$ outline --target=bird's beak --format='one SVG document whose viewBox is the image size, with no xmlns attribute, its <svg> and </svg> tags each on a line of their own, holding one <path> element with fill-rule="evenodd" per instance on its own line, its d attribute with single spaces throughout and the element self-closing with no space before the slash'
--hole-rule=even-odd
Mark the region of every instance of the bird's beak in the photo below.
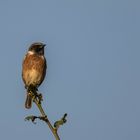
<svg viewBox="0 0 140 140">
<path fill-rule="evenodd" d="M 45 45 L 47 44 L 43 44 L 43 47 L 47 46 Z"/>
</svg>

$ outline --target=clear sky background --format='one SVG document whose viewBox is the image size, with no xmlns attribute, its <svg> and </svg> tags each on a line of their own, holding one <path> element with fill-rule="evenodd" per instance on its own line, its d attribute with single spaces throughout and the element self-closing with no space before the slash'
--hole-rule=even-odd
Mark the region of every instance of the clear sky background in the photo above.
<svg viewBox="0 0 140 140">
<path fill-rule="evenodd" d="M 140 1 L 136 0 L 23 0 L 1 0 L 0 5 L 0 92 L 0 140 L 25 140 L 54 139 L 50 131 L 44 122 L 38 121 L 36 125 L 30 122 L 24 121 L 25 116 L 30 115 L 37 115 L 40 113 L 34 105 L 31 110 L 24 109 L 25 95 L 25 91 L 21 76 L 21 70 L 22 60 L 29 46 L 32 42 L 39 41 L 46 43 L 47 47 L 45 53 L 48 63 L 47 77 L 39 89 L 43 94 L 44 98 L 43 106 L 49 117 L 52 122 L 60 118 L 66 111 L 68 114 L 68 122 L 59 129 L 61 140 L 140 140 Z"/>
</svg>

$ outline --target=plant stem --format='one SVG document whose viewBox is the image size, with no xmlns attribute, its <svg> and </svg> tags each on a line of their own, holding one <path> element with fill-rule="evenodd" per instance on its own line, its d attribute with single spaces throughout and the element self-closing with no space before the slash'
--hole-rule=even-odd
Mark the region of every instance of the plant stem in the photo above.
<svg viewBox="0 0 140 140">
<path fill-rule="evenodd" d="M 38 108 L 42 116 L 43 117 L 45 118 L 41 120 L 44 120 L 46 122 L 54 136 L 56 140 L 60 140 L 58 133 L 57 134 L 57 129 L 54 128 L 50 122 L 42 107 L 41 102 L 37 102 L 39 101 L 35 98 L 34 97 L 34 101 Z"/>
</svg>

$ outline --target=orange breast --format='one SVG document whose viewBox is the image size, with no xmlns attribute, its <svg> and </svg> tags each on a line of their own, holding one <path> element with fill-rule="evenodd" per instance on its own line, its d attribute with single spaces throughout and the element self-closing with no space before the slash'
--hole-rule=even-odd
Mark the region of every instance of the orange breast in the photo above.
<svg viewBox="0 0 140 140">
<path fill-rule="evenodd" d="M 31 85 L 31 84 L 35 86 L 39 86 L 42 82 L 43 81 L 46 74 L 46 61 L 44 56 L 42 56 L 34 54 L 27 54 L 24 60 L 23 59 L 22 70 L 22 77 L 25 84 L 27 86 Z"/>
</svg>

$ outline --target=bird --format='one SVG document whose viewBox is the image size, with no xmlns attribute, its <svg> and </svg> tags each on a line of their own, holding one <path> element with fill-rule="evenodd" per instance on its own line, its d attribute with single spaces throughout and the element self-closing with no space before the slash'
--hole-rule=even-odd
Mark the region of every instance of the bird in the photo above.
<svg viewBox="0 0 140 140">
<path fill-rule="evenodd" d="M 32 89 L 38 91 L 38 87 L 40 86 L 44 79 L 46 75 L 47 66 L 47 62 L 45 57 L 44 54 L 44 48 L 46 45 L 46 44 L 39 42 L 35 42 L 30 45 L 28 50 L 23 60 L 22 65 L 22 79 L 25 85 L 27 92 L 25 103 L 25 107 L 26 109 L 30 109 L 32 106 L 32 97 L 30 91 Z"/>
</svg>

